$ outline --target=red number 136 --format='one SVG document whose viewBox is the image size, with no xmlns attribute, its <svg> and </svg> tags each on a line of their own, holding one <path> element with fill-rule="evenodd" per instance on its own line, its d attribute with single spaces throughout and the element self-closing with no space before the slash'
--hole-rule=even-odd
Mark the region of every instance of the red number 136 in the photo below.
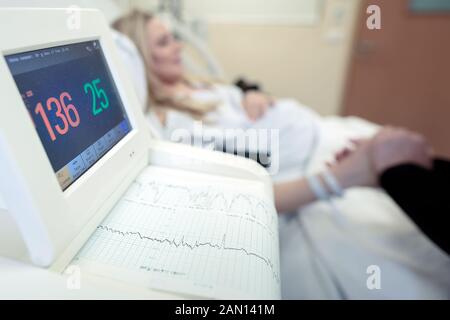
<svg viewBox="0 0 450 320">
<path fill-rule="evenodd" d="M 55 129 L 59 135 L 64 135 L 68 132 L 70 127 L 76 128 L 80 123 L 80 118 L 78 112 L 76 108 L 73 104 L 67 104 L 66 100 L 69 102 L 73 100 L 68 92 L 62 92 L 58 100 L 57 98 L 53 97 L 48 98 L 46 104 L 47 110 L 50 111 L 54 110 L 56 117 L 60 120 L 59 123 L 52 126 L 44 109 L 42 103 L 38 103 L 35 109 L 35 113 L 40 115 L 46 127 L 50 137 L 52 141 L 56 141 L 56 136 L 53 129 Z"/>
</svg>

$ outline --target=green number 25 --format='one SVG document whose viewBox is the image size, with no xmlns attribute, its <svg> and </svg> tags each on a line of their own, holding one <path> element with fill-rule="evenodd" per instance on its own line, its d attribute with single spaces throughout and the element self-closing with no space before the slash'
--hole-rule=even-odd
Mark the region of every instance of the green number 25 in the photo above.
<svg viewBox="0 0 450 320">
<path fill-rule="evenodd" d="M 103 110 L 108 108 L 109 106 L 109 101 L 107 96 L 104 90 L 98 87 L 99 82 L 100 84 L 100 79 L 96 79 L 92 81 L 84 84 L 84 91 L 87 95 L 88 91 L 90 91 L 92 95 L 92 109 L 93 115 L 97 115 L 101 113 Z M 97 102 L 99 99 L 100 103 L 100 107 Z"/>
</svg>

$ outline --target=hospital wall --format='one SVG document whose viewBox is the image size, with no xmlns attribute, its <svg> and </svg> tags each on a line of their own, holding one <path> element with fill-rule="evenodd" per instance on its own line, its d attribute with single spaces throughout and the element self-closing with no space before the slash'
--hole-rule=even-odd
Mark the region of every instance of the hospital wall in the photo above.
<svg viewBox="0 0 450 320">
<path fill-rule="evenodd" d="M 241 76 L 261 83 L 266 91 L 276 96 L 294 98 L 326 115 L 339 114 L 341 110 L 355 24 L 359 13 L 361 0 L 267 0 L 263 3 L 259 0 L 246 0 L 242 2 L 235 0 L 213 0 L 214 6 L 210 0 L 186 0 L 183 5 L 189 19 L 205 22 L 205 38 L 225 70 L 227 80 L 232 81 Z M 20 0 L 2 0 L 0 6 L 23 6 L 66 7 L 73 4 L 82 7 L 96 7 L 102 9 L 109 22 L 134 6 L 154 10 L 157 6 L 157 0 Z M 234 7 L 235 15 L 225 11 Z M 289 11 L 283 15 L 283 5 Z"/>
<path fill-rule="evenodd" d="M 224 11 L 230 8 L 231 4 L 226 5 L 227 0 L 214 0 L 214 6 L 201 0 L 189 1 L 185 2 L 185 12 L 192 11 L 207 22 L 207 39 L 213 51 L 223 66 L 228 80 L 232 81 L 241 75 L 261 83 L 265 90 L 277 96 L 294 98 L 326 115 L 339 114 L 341 110 L 355 24 L 360 12 L 361 0 L 302 0 L 306 11 L 313 1 L 319 4 L 317 21 L 313 23 L 300 13 L 287 14 L 284 20 L 279 14 L 277 19 L 269 19 L 274 16 L 258 17 L 247 15 L 249 19 L 245 20 L 245 14 L 231 14 Z M 242 13 L 246 11 L 245 7 L 251 2 L 256 9 L 252 12 L 265 12 L 257 6 L 265 6 L 260 0 L 244 0 Z M 135 0 L 131 2 L 150 9 L 152 1 L 142 0 Z M 300 0 L 284 0 L 278 3 L 294 8 Z"/>
<path fill-rule="evenodd" d="M 209 26 L 209 40 L 213 50 L 223 65 L 229 79 L 233 79 L 239 75 L 244 75 L 252 79 L 260 81 L 267 91 L 278 96 L 295 98 L 325 115 L 340 114 L 352 45 L 353 32 L 359 11 L 359 0 L 353 0 L 349 1 L 327 1 L 321 21 L 317 25 L 311 26 L 281 25 L 264 25 L 217 23 L 212 22 Z M 335 26 L 334 21 L 337 8 L 336 4 L 346 5 L 346 16 L 341 25 Z"/>
</svg>

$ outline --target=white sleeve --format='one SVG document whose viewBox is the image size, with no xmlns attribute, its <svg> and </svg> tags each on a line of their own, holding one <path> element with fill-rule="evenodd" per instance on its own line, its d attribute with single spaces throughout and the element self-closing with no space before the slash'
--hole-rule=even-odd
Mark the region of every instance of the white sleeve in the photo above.
<svg viewBox="0 0 450 320">
<path fill-rule="evenodd" d="M 214 89 L 219 97 L 230 106 L 237 111 L 241 112 L 243 110 L 242 107 L 243 92 L 237 87 L 233 85 L 226 85 L 218 84 L 214 86 Z"/>
<path fill-rule="evenodd" d="M 213 89 L 217 96 L 221 102 L 215 111 L 211 113 L 207 120 L 217 124 L 217 126 L 224 128 L 243 128 L 248 127 L 251 123 L 242 105 L 243 94 L 239 88 L 231 85 L 215 85 Z"/>
</svg>

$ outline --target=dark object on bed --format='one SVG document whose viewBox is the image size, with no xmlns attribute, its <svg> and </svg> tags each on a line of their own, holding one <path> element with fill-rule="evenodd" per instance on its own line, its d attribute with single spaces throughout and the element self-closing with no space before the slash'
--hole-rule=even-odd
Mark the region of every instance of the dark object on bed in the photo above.
<svg viewBox="0 0 450 320">
<path fill-rule="evenodd" d="M 249 81 L 244 78 L 239 78 L 234 82 L 234 86 L 235 85 L 241 89 L 244 93 L 248 91 L 261 91 L 261 87 L 259 84 L 252 82 Z"/>
<path fill-rule="evenodd" d="M 450 255 L 450 161 L 435 160 L 433 169 L 429 170 L 416 165 L 408 164 L 397 166 L 387 170 L 380 176 L 380 184 L 397 203 L 426 235 L 444 251 Z"/>
</svg>

